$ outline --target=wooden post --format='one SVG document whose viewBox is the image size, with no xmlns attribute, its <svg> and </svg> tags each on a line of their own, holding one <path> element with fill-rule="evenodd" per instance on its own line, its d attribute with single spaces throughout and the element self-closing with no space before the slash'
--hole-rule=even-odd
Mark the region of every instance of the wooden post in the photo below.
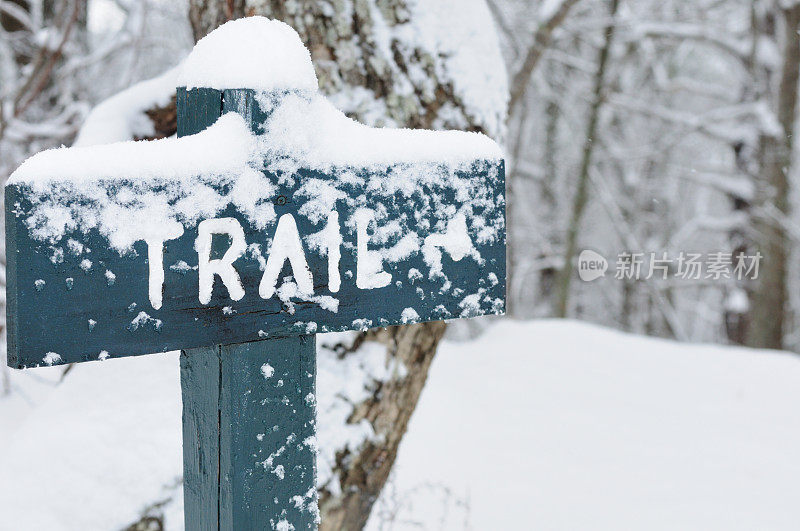
<svg viewBox="0 0 800 531">
<path fill-rule="evenodd" d="M 227 346 L 192 349 L 181 353 L 181 382 L 183 401 L 184 493 L 186 529 L 210 530 L 269 529 L 317 529 L 315 471 L 316 448 L 315 431 L 315 336 L 301 336 Z"/>
<path fill-rule="evenodd" d="M 184 350 L 181 354 L 181 381 L 183 405 L 184 487 L 185 521 L 186 529 L 211 530 L 268 529 L 288 530 L 317 529 L 318 515 L 316 485 L 315 393 L 316 369 L 315 335 L 306 335 L 256 342 Z M 202 89 L 187 90 L 179 89 L 177 98 L 178 136 L 195 134 L 213 124 L 224 111 L 237 111 L 255 128 L 260 113 L 253 111 L 252 91 Z"/>
</svg>

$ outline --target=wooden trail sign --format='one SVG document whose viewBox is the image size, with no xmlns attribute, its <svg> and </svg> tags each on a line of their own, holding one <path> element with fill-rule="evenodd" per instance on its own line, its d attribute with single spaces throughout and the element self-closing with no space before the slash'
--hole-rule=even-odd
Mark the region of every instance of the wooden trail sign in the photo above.
<svg viewBox="0 0 800 531">
<path fill-rule="evenodd" d="M 200 42 L 185 63 L 183 83 L 177 94 L 179 139 L 55 150 L 35 156 L 20 167 L 6 186 L 8 364 L 20 368 L 180 350 L 184 413 L 185 506 L 187 529 L 310 529 L 316 527 L 315 448 L 315 333 L 503 313 L 505 292 L 504 166 L 497 145 L 481 135 L 450 132 L 374 130 L 346 119 L 319 94 L 308 54 L 293 31 L 281 23 L 255 17 L 225 24 Z M 269 72 L 267 81 L 228 63 L 224 51 L 262 39 L 265 44 L 258 57 L 276 62 L 252 70 Z"/>
</svg>

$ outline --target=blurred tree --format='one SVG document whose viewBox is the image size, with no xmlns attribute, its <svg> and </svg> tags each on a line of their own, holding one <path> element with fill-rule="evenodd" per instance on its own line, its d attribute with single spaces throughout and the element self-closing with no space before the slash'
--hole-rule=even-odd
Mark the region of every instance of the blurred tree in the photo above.
<svg viewBox="0 0 800 531">
<path fill-rule="evenodd" d="M 511 68 L 516 68 L 511 76 L 509 90 L 509 102 L 506 118 L 509 125 L 510 162 L 507 177 L 507 215 L 510 225 L 507 257 L 508 295 L 507 314 L 517 317 L 525 316 L 525 304 L 517 299 L 521 296 L 530 299 L 531 293 L 520 294 L 516 286 L 524 283 L 528 267 L 523 250 L 527 243 L 524 233 L 515 232 L 518 204 L 526 204 L 525 198 L 518 193 L 517 181 L 526 177 L 524 172 L 519 171 L 522 160 L 522 152 L 528 145 L 530 129 L 530 110 L 526 97 L 532 85 L 532 77 L 551 42 L 556 31 L 566 19 L 571 10 L 578 0 L 562 0 L 547 2 L 536 7 L 534 29 L 524 56 L 517 60 L 517 55 L 522 55 L 507 17 L 506 11 L 507 3 L 501 4 L 496 0 L 489 0 L 493 15 L 499 28 L 504 32 L 506 39 L 514 44 L 514 60 Z M 558 107 L 552 100 L 548 112 L 545 155 L 552 164 L 557 150 L 555 134 L 559 113 Z M 543 197 L 542 209 L 550 209 L 555 203 L 552 197 Z M 542 272 L 543 279 L 556 269 L 546 266 Z M 554 175 L 555 165 L 551 164 L 547 168 L 549 175 Z M 546 183 L 543 187 L 544 195 L 553 191 Z"/>
<path fill-rule="evenodd" d="M 761 68 L 753 79 L 761 96 L 769 103 L 777 123 L 772 127 L 761 127 L 759 139 L 759 158 L 758 191 L 755 230 L 757 247 L 763 256 L 758 283 L 753 295 L 751 317 L 746 340 L 750 346 L 780 349 L 784 346 L 785 323 L 788 306 L 787 280 L 790 243 L 786 227 L 790 212 L 790 174 L 793 162 L 794 137 L 798 91 L 798 70 L 800 63 L 800 3 L 794 2 L 777 3 L 755 2 L 753 12 L 754 43 L 765 35 L 779 42 L 780 58 L 776 68 Z"/>
<path fill-rule="evenodd" d="M 606 69 L 613 40 L 616 21 L 615 19 L 619 5 L 619 0 L 609 0 L 609 21 L 605 28 L 604 40 L 598 56 L 597 69 L 594 79 L 594 87 L 584 141 L 583 151 L 571 213 L 566 235 L 566 246 L 562 265 L 558 278 L 556 303 L 553 313 L 558 317 L 567 317 L 571 281 L 574 274 L 573 263 L 576 253 L 578 237 L 584 212 L 588 201 L 588 192 L 589 174 L 592 163 L 592 159 L 597 141 L 599 113 L 606 96 Z"/>
</svg>

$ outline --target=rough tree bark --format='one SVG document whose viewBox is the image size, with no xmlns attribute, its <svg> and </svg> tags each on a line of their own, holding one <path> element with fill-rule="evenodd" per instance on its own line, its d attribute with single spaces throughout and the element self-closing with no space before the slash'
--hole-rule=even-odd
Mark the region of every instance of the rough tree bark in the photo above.
<svg viewBox="0 0 800 531">
<path fill-rule="evenodd" d="M 797 106 L 800 59 L 800 4 L 794 4 L 779 10 L 779 17 L 783 25 L 781 34 L 782 48 L 780 79 L 777 85 L 775 112 L 780 125 L 779 134 L 763 133 L 760 139 L 760 155 L 759 210 L 756 220 L 756 236 L 760 251 L 763 256 L 758 283 L 754 293 L 750 324 L 747 335 L 747 344 L 754 347 L 782 349 L 783 343 L 786 309 L 788 304 L 787 283 L 789 241 L 784 223 L 789 214 L 790 173 L 792 166 L 792 152 L 794 141 L 794 128 Z"/>
<path fill-rule="evenodd" d="M 364 527 L 375 502 L 387 480 L 396 457 L 398 448 L 426 381 L 429 368 L 446 328 L 445 322 L 433 322 L 416 325 L 400 326 L 370 331 L 360 335 L 354 347 L 365 341 L 375 341 L 386 346 L 388 356 L 400 361 L 406 367 L 407 376 L 382 382 L 371 399 L 355 406 L 349 422 L 356 423 L 366 418 L 380 438 L 367 442 L 354 456 L 344 452 L 337 454 L 338 475 L 341 495 L 334 496 L 324 488 L 320 494 L 320 504 L 322 519 L 320 530 L 358 530 Z"/>
<path fill-rule="evenodd" d="M 244 17 L 244 0 L 189 0 L 189 17 L 195 40 L 195 42 L 212 30 L 225 22 L 239 18 Z"/>
<path fill-rule="evenodd" d="M 458 99 L 451 80 L 440 78 L 442 57 L 393 39 L 389 55 L 378 45 L 376 33 L 387 26 L 391 28 L 413 23 L 413 12 L 404 0 L 339 0 L 332 2 L 313 0 L 299 0 L 291 3 L 280 0 L 190 0 L 189 16 L 196 40 L 203 37 L 221 23 L 241 16 L 261 15 L 285 21 L 297 31 L 310 50 L 322 92 L 331 95 L 357 88 L 367 89 L 370 96 L 360 103 L 350 101 L 352 108 L 342 110 L 366 123 L 371 121 L 367 114 L 378 101 L 383 118 L 372 119 L 371 126 L 388 124 L 418 128 L 454 128 L 481 131 L 485 128 Z M 379 383 L 379 391 L 370 399 L 355 406 L 349 421 L 355 423 L 367 418 L 378 436 L 360 448 L 355 456 L 342 451 L 337 457 L 338 495 L 324 488 L 320 492 L 321 530 L 357 530 L 365 525 L 373 505 L 387 480 L 403 436 L 427 378 L 428 370 L 446 326 L 442 321 L 415 325 L 394 327 L 362 333 L 354 344 L 354 350 L 366 342 L 376 342 L 386 346 L 387 357 L 400 361 L 407 369 L 407 374 Z M 419 72 L 425 72 L 426 78 L 420 79 Z M 413 90 L 400 90 L 411 85 Z"/>
</svg>

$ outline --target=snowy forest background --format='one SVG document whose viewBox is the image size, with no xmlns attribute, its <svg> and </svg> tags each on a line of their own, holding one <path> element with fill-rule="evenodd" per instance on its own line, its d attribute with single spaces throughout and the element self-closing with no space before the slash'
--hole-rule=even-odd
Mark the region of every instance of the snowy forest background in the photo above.
<svg viewBox="0 0 800 531">
<path fill-rule="evenodd" d="M 531 424 L 520 436 L 526 441 L 551 419 L 586 403 L 540 393 L 533 383 L 541 372 L 591 387 L 597 383 L 578 372 L 595 370 L 633 392 L 656 393 L 673 408 L 709 400 L 708 418 L 727 423 L 710 446 L 744 444 L 746 426 L 760 426 L 774 455 L 756 469 L 782 463 L 780 475 L 738 485 L 743 491 L 719 500 L 719 508 L 741 507 L 749 484 L 781 493 L 748 512 L 757 526 L 770 512 L 774 529 L 798 519 L 781 501 L 798 492 L 796 443 L 800 437 L 799 416 L 788 407 L 797 399 L 798 363 L 791 355 L 652 342 L 572 322 L 538 321 L 560 316 L 632 333 L 690 342 L 800 351 L 800 298 L 797 255 L 800 228 L 794 136 L 800 63 L 800 3 L 792 0 L 199 0 L 0 0 L 0 175 L 5 179 L 27 157 L 48 147 L 167 137 L 175 132 L 174 70 L 198 39 L 226 20 L 256 13 L 286 21 L 299 32 L 312 53 L 321 88 L 345 113 L 369 125 L 481 130 L 505 146 L 508 189 L 508 315 L 519 322 L 496 324 L 484 319 L 450 325 L 431 323 L 320 339 L 319 388 L 321 447 L 319 489 L 324 529 L 522 529 L 527 513 L 517 508 L 503 512 L 516 527 L 491 526 L 473 498 L 445 484 L 410 480 L 425 461 L 425 445 L 404 459 L 401 445 L 410 423 L 408 448 L 415 447 L 413 413 L 422 397 L 440 393 L 464 365 L 454 361 L 459 354 L 492 374 L 474 353 L 495 351 L 498 341 L 516 356 L 501 378 L 528 389 L 517 398 L 553 412 L 546 419 L 525 408 L 509 424 Z M 39 456 L 41 463 L 12 457 L 0 462 L 0 529 L 180 529 L 180 462 L 162 446 L 180 444 L 180 408 L 178 384 L 161 373 L 178 369 L 174 358 L 116 361 L 102 367 L 55 368 L 23 373 L 0 368 L 0 454 Z M 614 279 L 614 263 L 620 252 L 762 253 L 758 279 Z M 590 283 L 578 280 L 574 262 L 582 249 L 593 249 L 611 262 L 606 277 Z M 682 522 L 705 528 L 748 527 L 746 518 L 723 524 L 725 512 L 697 510 Z M 545 528 L 586 528 L 604 520 L 559 517 L 539 520 Z M 31 505 L 47 482 L 60 493 L 46 512 Z M 554 476 L 565 472 L 554 449 L 545 457 L 527 453 L 520 459 L 547 462 Z M 642 421 L 661 406 L 646 400 L 620 423 Z M 634 366 L 653 379 L 646 391 L 633 380 L 615 381 Z M 77 415 L 100 395 L 105 403 L 92 405 L 102 429 Z M 451 371 L 436 377 L 435 354 L 444 349 Z M 587 433 L 555 430 L 554 448 Z M 94 494 L 69 491 L 86 474 Z M 592 347 L 607 354 L 605 366 L 581 352 Z M 549 500 L 533 486 L 541 475 L 514 479 Z M 628 449 L 650 464 L 655 458 L 633 443 Z M 667 509 L 648 499 L 643 518 Z M 688 469 L 708 463 L 708 454 L 682 462 Z M 728 475 L 711 475 L 723 490 L 732 488 Z M 649 366 L 632 354 L 659 351 Z M 672 441 L 683 439 L 680 422 L 673 419 Z M 53 426 L 69 431 L 85 431 L 57 440 Z M 471 406 L 488 408 L 499 389 Z M 128 391 L 138 410 L 112 394 Z M 746 386 L 757 398 L 741 399 L 739 386 Z M 101 434 L 102 450 L 85 437 Z M 708 379 L 678 380 L 691 371 Z M 407 372 L 390 371 L 392 362 L 405 364 Z M 620 523 L 621 514 L 611 512 L 606 523 Z M 399 462 L 407 471 L 391 471 L 400 450 Z M 542 361 L 537 352 L 563 356 Z M 426 436 L 439 437 L 432 421 Z"/>
</svg>

